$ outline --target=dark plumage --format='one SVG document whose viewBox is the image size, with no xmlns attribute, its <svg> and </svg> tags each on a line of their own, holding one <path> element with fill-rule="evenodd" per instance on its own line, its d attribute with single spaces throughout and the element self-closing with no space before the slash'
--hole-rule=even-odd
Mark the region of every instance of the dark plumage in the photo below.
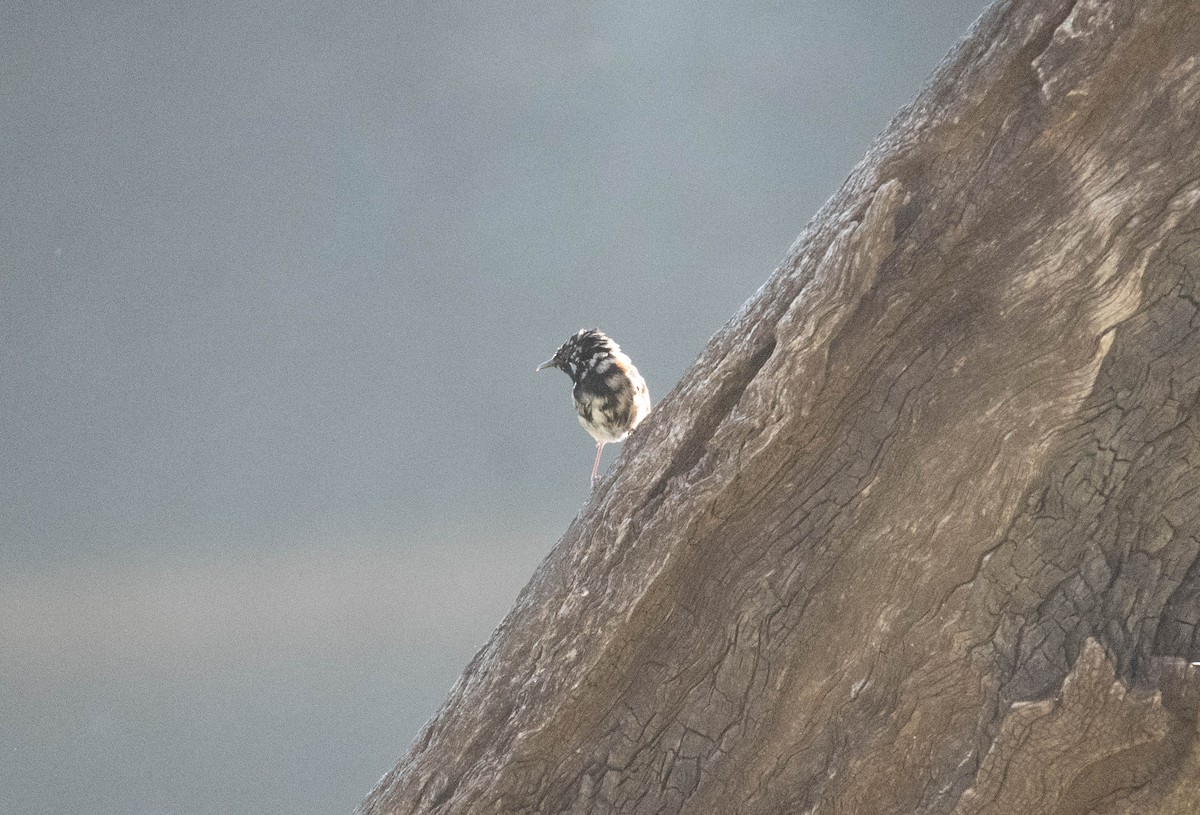
<svg viewBox="0 0 1200 815">
<path fill-rule="evenodd" d="M 603 445 L 622 440 L 651 412 L 650 396 L 644 380 L 630 359 L 613 340 L 597 329 L 586 329 L 578 332 L 561 345 L 552 358 L 537 367 L 537 372 L 552 366 L 564 371 L 574 383 L 573 398 L 580 423 L 597 442 L 597 453 L 592 472 L 592 484 L 596 481 Z"/>
</svg>

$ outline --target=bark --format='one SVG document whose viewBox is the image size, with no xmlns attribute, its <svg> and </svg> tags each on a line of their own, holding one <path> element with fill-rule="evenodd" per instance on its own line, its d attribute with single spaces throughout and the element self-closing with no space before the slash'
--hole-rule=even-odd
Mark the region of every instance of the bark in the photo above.
<svg viewBox="0 0 1200 815">
<path fill-rule="evenodd" d="M 1098 813 L 1195 813 L 1200 806 L 1199 675 L 1200 613 L 1200 2 L 1001 1 L 986 14 L 811 223 L 766 284 L 716 336 L 691 370 L 638 432 L 410 752 L 363 804 L 363 813 Z"/>
</svg>

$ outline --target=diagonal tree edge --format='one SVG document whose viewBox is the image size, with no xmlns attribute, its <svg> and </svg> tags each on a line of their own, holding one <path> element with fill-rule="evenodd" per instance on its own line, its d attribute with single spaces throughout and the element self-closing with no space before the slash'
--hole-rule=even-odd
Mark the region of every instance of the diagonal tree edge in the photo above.
<svg viewBox="0 0 1200 815">
<path fill-rule="evenodd" d="M 555 813 L 1000 812 L 1035 801 L 1038 812 L 1170 812 L 1197 787 L 1195 705 L 1158 702 L 1153 689 L 1173 677 L 1162 699 L 1194 699 L 1196 676 L 1176 667 L 1200 658 L 1200 198 L 1200 9 L 1195 2 L 1026 2 L 995 4 L 951 54 L 916 101 L 895 119 L 840 191 L 811 222 L 771 278 L 722 330 L 626 449 L 407 755 L 364 802 L 362 813 Z"/>
</svg>

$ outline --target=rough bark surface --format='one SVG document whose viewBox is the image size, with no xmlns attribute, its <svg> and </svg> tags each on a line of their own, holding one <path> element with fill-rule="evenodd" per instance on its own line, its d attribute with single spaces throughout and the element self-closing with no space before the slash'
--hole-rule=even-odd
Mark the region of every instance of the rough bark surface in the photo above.
<svg viewBox="0 0 1200 815">
<path fill-rule="evenodd" d="M 807 228 L 772 277 L 715 338 L 688 374 L 639 431 L 410 752 L 363 804 L 362 813 L 1071 813 L 1196 813 L 1200 786 L 1196 661 L 1200 648 L 1200 1 L 1023 0 L 998 3 L 985 15 Z"/>
</svg>

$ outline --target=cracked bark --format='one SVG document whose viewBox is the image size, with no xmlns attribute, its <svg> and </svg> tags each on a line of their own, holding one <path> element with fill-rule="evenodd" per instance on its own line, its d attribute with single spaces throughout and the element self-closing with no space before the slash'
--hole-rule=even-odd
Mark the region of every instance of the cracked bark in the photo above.
<svg viewBox="0 0 1200 815">
<path fill-rule="evenodd" d="M 766 284 L 714 338 L 695 365 L 638 432 L 409 753 L 364 802 L 362 813 L 1097 813 L 1192 813 L 1200 790 L 1200 741 L 1197 737 L 1200 641 L 1200 2 L 1000 2 L 986 14 L 809 225 Z"/>
</svg>

